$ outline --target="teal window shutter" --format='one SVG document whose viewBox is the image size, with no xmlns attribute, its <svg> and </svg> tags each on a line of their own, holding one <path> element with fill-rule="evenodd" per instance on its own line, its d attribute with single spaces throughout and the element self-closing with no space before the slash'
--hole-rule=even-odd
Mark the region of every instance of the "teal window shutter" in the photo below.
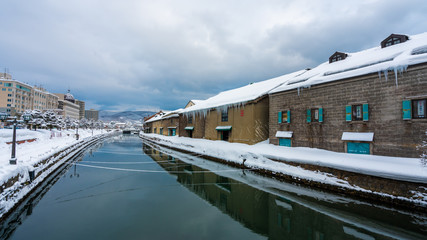
<svg viewBox="0 0 427 240">
<path fill-rule="evenodd" d="M 363 121 L 368 121 L 369 119 L 369 109 L 368 104 L 363 104 Z"/>
<path fill-rule="evenodd" d="M 410 120 L 412 117 L 411 100 L 405 100 L 403 101 L 402 102 L 403 118 L 403 120 Z"/>
<path fill-rule="evenodd" d="M 291 111 L 289 110 L 287 110 L 287 123 L 290 123 L 291 121 Z"/>
<path fill-rule="evenodd" d="M 323 122 L 323 108 L 319 108 L 319 122 Z"/>
<path fill-rule="evenodd" d="M 346 121 L 351 121 L 352 119 L 352 109 L 351 105 L 347 105 L 345 109 L 346 109 Z"/>
<path fill-rule="evenodd" d="M 278 123 L 282 123 L 282 112 L 280 112 L 282 111 L 278 112 Z"/>
<path fill-rule="evenodd" d="M 311 109 L 307 109 L 307 123 L 310 123 L 311 121 Z"/>
</svg>

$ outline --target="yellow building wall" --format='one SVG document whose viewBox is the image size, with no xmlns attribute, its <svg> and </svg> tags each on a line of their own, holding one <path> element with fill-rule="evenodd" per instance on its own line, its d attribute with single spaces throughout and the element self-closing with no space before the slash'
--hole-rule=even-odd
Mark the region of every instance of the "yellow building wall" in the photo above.
<svg viewBox="0 0 427 240">
<path fill-rule="evenodd" d="M 229 142 L 236 142 L 250 144 L 254 144 L 267 139 L 268 137 L 268 120 L 269 115 L 268 110 L 268 98 L 264 96 L 264 98 L 256 102 L 249 103 L 239 107 L 230 107 L 228 110 L 228 121 L 224 122 L 221 121 L 221 111 L 215 110 L 209 111 L 206 117 L 205 138 L 212 140 L 220 140 L 221 138 L 220 132 L 216 130 L 216 126 L 232 126 L 229 138 Z"/>
<path fill-rule="evenodd" d="M 185 137 L 189 137 L 189 131 L 185 130 L 185 127 L 194 127 L 194 129 L 192 132 L 192 137 L 195 138 L 204 138 L 205 134 L 205 116 L 201 113 L 197 113 L 191 116 L 193 117 L 192 122 L 193 123 L 189 123 L 188 119 L 188 115 L 180 114 L 179 119 L 179 130 L 180 136 Z"/>
<path fill-rule="evenodd" d="M 177 117 L 174 117 L 166 119 L 151 122 L 151 132 L 153 133 L 160 134 L 160 129 L 162 128 L 163 130 L 162 135 L 167 136 L 169 135 L 169 127 L 175 127 L 176 129 L 176 136 L 180 135 L 179 134 L 179 128 L 178 130 L 179 124 L 179 118 Z M 154 130 L 155 128 L 155 132 Z"/>
</svg>

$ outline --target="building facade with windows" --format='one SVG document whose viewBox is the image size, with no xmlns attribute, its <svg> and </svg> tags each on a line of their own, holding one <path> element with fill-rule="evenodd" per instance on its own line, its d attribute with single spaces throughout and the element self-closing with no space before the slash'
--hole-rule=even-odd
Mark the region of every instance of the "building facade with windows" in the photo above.
<svg viewBox="0 0 427 240">
<path fill-rule="evenodd" d="M 421 153 L 417 148 L 426 137 L 427 121 L 426 112 L 427 90 L 427 34 L 422 34 L 409 37 L 402 35 L 392 34 L 382 42 L 381 46 L 356 53 L 345 54 L 337 52 L 326 62 L 270 92 L 269 129 L 269 135 L 270 143 L 283 146 L 312 147 L 340 152 L 409 157 L 419 157 Z"/>
<path fill-rule="evenodd" d="M 64 94 L 56 93 L 55 95 L 59 97 L 58 104 L 58 108 L 62 110 L 63 117 L 69 117 L 77 120 L 80 119 L 80 107 L 77 103 L 76 105 L 74 97 L 68 90 L 68 93 Z"/>
<path fill-rule="evenodd" d="M 46 110 L 48 109 L 52 110 L 54 109 L 58 109 L 58 103 L 59 97 L 52 93 L 46 91 L 44 88 L 40 87 L 34 87 L 32 88 L 33 100 L 33 104 L 32 109 L 42 110 Z"/>
<path fill-rule="evenodd" d="M 86 119 L 98 121 L 99 117 L 99 111 L 97 110 L 91 109 L 89 110 L 85 110 L 85 116 L 84 116 Z"/>
<path fill-rule="evenodd" d="M 12 115 L 23 113 L 26 110 L 31 110 L 33 105 L 33 101 L 32 86 L 12 79 L 11 75 L 6 73 L 2 73 L 0 77 L 0 107 L 3 111 L 11 114 Z"/>
<path fill-rule="evenodd" d="M 178 110 L 167 112 L 161 111 L 145 119 L 144 125 L 144 132 L 149 133 L 153 133 L 166 136 L 178 136 L 179 134 L 178 130 L 179 128 L 179 115 L 178 113 L 183 109 L 178 109 Z"/>
<path fill-rule="evenodd" d="M 78 118 L 79 120 L 85 118 L 85 102 L 80 100 L 77 100 L 76 98 L 75 102 L 78 106 L 79 104 L 79 118 Z"/>
<path fill-rule="evenodd" d="M 189 114 L 181 114 L 179 117 L 179 135 L 184 137 L 195 138 L 203 138 L 205 135 L 205 117 L 203 114 L 197 113 L 191 113 Z M 197 104 L 203 102 L 200 100 L 190 100 L 185 107 L 184 110 Z"/>
<path fill-rule="evenodd" d="M 277 87 L 287 82 L 288 80 L 305 72 L 304 70 L 256 83 L 252 83 L 242 87 L 222 92 L 208 99 L 198 102 L 194 105 L 188 107 L 183 110 L 180 115 L 180 136 L 202 138 L 213 140 L 220 140 L 250 144 L 254 144 L 268 139 L 269 107 L 269 103 L 268 92 Z"/>
<path fill-rule="evenodd" d="M 11 75 L 7 73 L 0 73 L 0 111 L 5 112 L 11 115 L 19 115 L 28 110 L 53 110 L 62 113 L 63 116 L 69 116 L 75 119 L 81 119 L 83 109 L 83 116 L 84 114 L 84 101 L 76 101 L 70 93 L 64 94 L 54 94 L 47 91 L 44 88 L 36 86 L 32 86 L 13 79 Z"/>
</svg>

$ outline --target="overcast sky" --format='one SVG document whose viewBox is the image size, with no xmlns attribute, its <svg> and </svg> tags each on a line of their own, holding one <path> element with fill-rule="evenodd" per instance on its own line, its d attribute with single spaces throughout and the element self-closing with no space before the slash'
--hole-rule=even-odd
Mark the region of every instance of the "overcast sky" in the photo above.
<svg viewBox="0 0 427 240">
<path fill-rule="evenodd" d="M 41 85 L 49 91 L 63 93 L 69 89 L 76 98 L 86 101 L 86 107 L 102 110 L 171 110 L 184 107 L 190 99 L 205 99 L 222 91 L 242 86 L 252 82 L 265 80 L 298 70 L 316 66 L 325 61 L 336 51 L 354 52 L 377 46 L 386 37 L 392 33 L 401 33 L 410 35 L 427 32 L 427 0 L 271 0 L 213 1 L 191 0 L 148 1 L 140 0 L 79 0 L 67 1 L 45 0 L 1 0 L 0 5 L 0 72 L 7 68 L 14 79 L 34 85 Z"/>
</svg>

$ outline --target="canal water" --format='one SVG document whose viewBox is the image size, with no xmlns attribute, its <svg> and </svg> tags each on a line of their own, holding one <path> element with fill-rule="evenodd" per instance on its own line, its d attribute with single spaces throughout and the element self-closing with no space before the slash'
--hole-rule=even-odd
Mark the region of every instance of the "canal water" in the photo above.
<svg viewBox="0 0 427 240">
<path fill-rule="evenodd" d="M 5 221 L 1 224 L 0 238 L 5 239 L 203 239 L 408 239 L 427 239 L 427 215 L 417 212 L 392 208 L 275 180 L 268 177 L 258 175 L 248 170 L 237 169 L 209 161 L 194 155 L 181 153 L 145 142 L 135 136 L 120 136 L 108 140 L 90 149 L 48 182 L 43 189 L 35 193 Z"/>
</svg>

